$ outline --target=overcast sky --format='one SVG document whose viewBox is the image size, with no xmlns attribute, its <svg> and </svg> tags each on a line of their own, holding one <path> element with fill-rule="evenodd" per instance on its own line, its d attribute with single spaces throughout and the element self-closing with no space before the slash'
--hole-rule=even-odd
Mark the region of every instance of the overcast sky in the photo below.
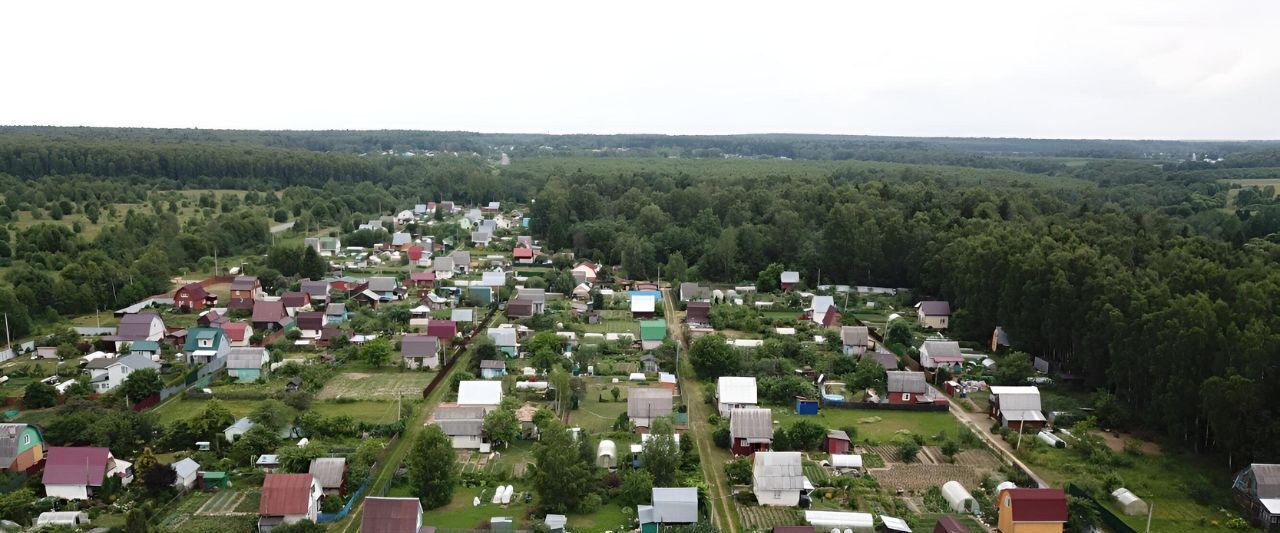
<svg viewBox="0 0 1280 533">
<path fill-rule="evenodd" d="M 167 0 L 163 2 L 5 2 L 0 8 L 4 76 L 0 78 L 0 124 L 284 129 L 421 129 L 499 132 L 700 134 L 780 132 L 889 135 L 1208 139 L 1280 138 L 1280 1 L 938 2 L 632 2 L 628 1 L 548 2 L 204 2 Z"/>
</svg>

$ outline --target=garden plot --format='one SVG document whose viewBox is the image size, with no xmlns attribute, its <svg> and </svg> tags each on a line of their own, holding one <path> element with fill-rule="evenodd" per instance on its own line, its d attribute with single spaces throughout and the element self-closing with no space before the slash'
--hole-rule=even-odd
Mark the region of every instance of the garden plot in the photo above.
<svg viewBox="0 0 1280 533">
<path fill-rule="evenodd" d="M 749 531 L 767 531 L 779 526 L 789 526 L 804 523 L 802 513 L 795 509 L 780 507 L 750 506 L 739 506 L 738 510 L 741 517 L 743 529 Z"/>
<path fill-rule="evenodd" d="M 394 372 L 372 373 L 349 372 L 339 374 L 328 381 L 316 398 L 324 400 L 343 398 L 377 400 L 395 400 L 398 395 L 408 398 L 420 397 L 424 388 L 429 384 L 435 374 L 427 372 Z"/>
<path fill-rule="evenodd" d="M 979 486 L 982 480 L 990 471 L 952 464 L 923 464 L 915 463 L 909 464 L 895 463 L 884 469 L 874 469 L 869 472 L 883 487 L 889 490 L 900 488 L 910 491 L 923 491 L 935 486 L 940 486 L 949 481 L 958 481 L 967 488 L 973 489 Z"/>
</svg>

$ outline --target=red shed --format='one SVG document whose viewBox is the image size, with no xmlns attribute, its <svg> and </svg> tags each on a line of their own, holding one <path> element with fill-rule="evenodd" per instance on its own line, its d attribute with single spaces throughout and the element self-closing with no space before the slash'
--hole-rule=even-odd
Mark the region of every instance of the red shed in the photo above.
<svg viewBox="0 0 1280 533">
<path fill-rule="evenodd" d="M 828 430 L 825 442 L 825 447 L 828 453 L 833 455 L 840 454 L 845 454 L 849 453 L 850 445 L 850 438 L 846 432 L 842 430 Z"/>
</svg>

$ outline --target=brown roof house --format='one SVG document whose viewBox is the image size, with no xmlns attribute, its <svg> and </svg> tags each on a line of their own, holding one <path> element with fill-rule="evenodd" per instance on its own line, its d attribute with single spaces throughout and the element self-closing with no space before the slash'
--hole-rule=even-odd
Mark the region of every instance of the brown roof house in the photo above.
<svg viewBox="0 0 1280 533">
<path fill-rule="evenodd" d="M 255 329 L 261 331 L 271 331 L 281 329 L 287 326 L 292 322 L 283 301 L 278 300 L 264 300 L 258 301 L 253 305 L 252 320 L 252 324 Z"/>
<path fill-rule="evenodd" d="M 231 282 L 230 295 L 228 305 L 229 309 L 250 310 L 254 307 L 254 302 L 265 295 L 260 282 L 256 277 L 248 276 L 238 276 Z"/>
<path fill-rule="evenodd" d="M 405 334 L 401 342 L 401 351 L 406 367 L 413 369 L 423 368 L 436 369 L 443 363 L 441 353 L 439 340 L 433 336 L 418 334 Z"/>
<path fill-rule="evenodd" d="M 322 311 L 308 311 L 298 313 L 296 323 L 297 327 L 300 332 L 303 339 L 318 340 L 327 324 L 326 312 Z"/>
<path fill-rule="evenodd" d="M 282 524 L 292 524 L 305 520 L 316 521 L 319 510 L 319 502 L 324 490 L 312 474 L 281 474 L 273 473 L 265 476 L 260 499 L 258 529 L 260 533 L 265 533 Z"/>
<path fill-rule="evenodd" d="M 406 497 L 371 497 L 364 499 L 362 519 L 359 531 L 363 533 L 418 533 L 422 527 L 423 512 L 420 501 L 416 498 Z"/>
</svg>

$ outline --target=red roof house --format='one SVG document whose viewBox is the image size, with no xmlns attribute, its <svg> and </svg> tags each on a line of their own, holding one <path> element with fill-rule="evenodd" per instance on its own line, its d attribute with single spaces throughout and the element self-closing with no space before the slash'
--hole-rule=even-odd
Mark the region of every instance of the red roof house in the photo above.
<svg viewBox="0 0 1280 533">
<path fill-rule="evenodd" d="M 318 513 L 318 501 L 323 491 L 311 474 L 273 474 L 266 475 L 262 489 L 259 512 L 260 518 L 259 522 L 260 530 L 264 525 L 269 527 L 285 523 L 294 523 L 305 519 L 315 521 Z"/>
<path fill-rule="evenodd" d="M 254 303 L 252 315 L 252 323 L 255 328 L 263 331 L 267 331 L 281 328 L 290 322 L 283 300 L 261 300 Z"/>
<path fill-rule="evenodd" d="M 1061 531 L 1061 525 L 1067 521 L 1067 504 L 1065 492 L 1061 489 L 1043 488 L 1014 488 L 1005 490 L 1000 493 L 998 502 L 999 522 L 999 531 L 1007 533 L 1017 533 L 1021 530 L 1044 532 L 1046 524 L 1058 524 L 1054 531 Z"/>
<path fill-rule="evenodd" d="M 174 293 L 174 304 L 175 308 L 187 312 L 198 311 L 203 309 L 208 306 L 216 305 L 217 299 L 216 295 L 211 294 L 199 283 L 192 283 L 184 285 Z"/>
<path fill-rule="evenodd" d="M 532 262 L 534 256 L 534 252 L 532 248 L 524 247 L 518 247 L 513 250 L 513 259 L 522 262 Z"/>
<path fill-rule="evenodd" d="M 447 341 L 452 339 L 457 335 L 458 331 L 456 322 L 449 320 L 429 320 L 427 324 L 426 335 L 434 337 L 443 341 Z"/>
<path fill-rule="evenodd" d="M 418 246 L 412 246 L 407 250 L 407 254 L 409 261 L 416 262 L 421 260 L 424 251 L 422 247 Z"/>
<path fill-rule="evenodd" d="M 61 447 L 56 446 L 48 448 L 42 479 L 47 495 L 67 499 L 88 499 L 92 494 L 95 487 L 101 487 L 108 474 L 114 470 L 114 461 L 108 449 L 99 447 Z"/>
<path fill-rule="evenodd" d="M 417 533 L 421 527 L 423 511 L 418 499 L 405 497 L 369 497 L 364 500 L 364 509 L 360 529 L 360 533 Z"/>
<path fill-rule="evenodd" d="M 248 323 L 240 322 L 226 322 L 221 326 L 229 341 L 234 345 L 247 346 L 249 340 L 252 335 L 252 329 Z"/>
</svg>

